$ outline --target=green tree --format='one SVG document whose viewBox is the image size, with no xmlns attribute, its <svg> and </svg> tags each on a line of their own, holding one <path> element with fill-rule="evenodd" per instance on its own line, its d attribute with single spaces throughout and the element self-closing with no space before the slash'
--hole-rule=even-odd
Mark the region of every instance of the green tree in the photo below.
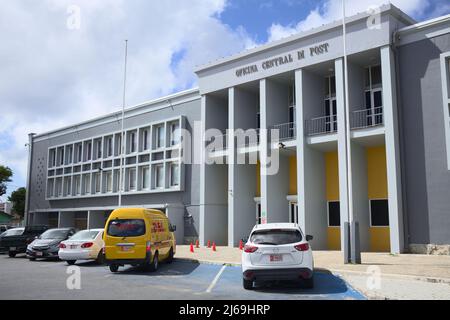
<svg viewBox="0 0 450 320">
<path fill-rule="evenodd" d="M 11 178 L 13 175 L 13 174 L 12 170 L 8 167 L 0 165 L 0 196 L 2 196 L 5 194 L 6 194 L 7 187 L 7 183 L 12 181 Z"/>
<path fill-rule="evenodd" d="M 8 198 L 8 199 L 13 205 L 12 209 L 14 213 L 18 214 L 19 216 L 23 218 L 24 217 L 25 205 L 26 193 L 26 189 L 22 187 L 11 193 L 11 194 Z"/>
</svg>

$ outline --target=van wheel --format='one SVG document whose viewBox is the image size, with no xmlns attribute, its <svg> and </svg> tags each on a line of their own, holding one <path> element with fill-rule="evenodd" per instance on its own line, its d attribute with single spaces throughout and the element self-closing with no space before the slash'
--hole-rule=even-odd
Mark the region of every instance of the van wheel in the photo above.
<svg viewBox="0 0 450 320">
<path fill-rule="evenodd" d="M 116 273 L 118 271 L 119 267 L 118 265 L 113 264 L 109 266 L 109 268 L 112 273 Z"/>
<path fill-rule="evenodd" d="M 100 265 L 104 264 L 104 261 L 105 259 L 103 254 L 102 251 L 100 251 L 97 257 L 96 262 L 96 263 Z"/>
<path fill-rule="evenodd" d="M 9 257 L 11 258 L 15 258 L 16 256 L 16 252 L 11 251 L 9 252 L 8 253 Z"/>
<path fill-rule="evenodd" d="M 29 258 L 29 261 L 36 261 L 36 258 Z"/>
<path fill-rule="evenodd" d="M 243 286 L 245 290 L 252 290 L 253 288 L 253 281 L 251 280 L 247 280 L 243 279 Z"/>
<path fill-rule="evenodd" d="M 76 260 L 68 260 L 66 261 L 68 265 L 74 265 L 76 262 Z"/>
<path fill-rule="evenodd" d="M 172 263 L 173 261 L 174 256 L 173 249 L 172 247 L 169 252 L 169 255 L 166 261 L 168 262 L 166 263 Z"/>
<path fill-rule="evenodd" d="M 159 267 L 159 263 L 158 252 L 156 252 L 154 256 L 153 260 L 149 267 L 149 270 L 153 272 L 157 271 L 158 267 Z"/>
</svg>

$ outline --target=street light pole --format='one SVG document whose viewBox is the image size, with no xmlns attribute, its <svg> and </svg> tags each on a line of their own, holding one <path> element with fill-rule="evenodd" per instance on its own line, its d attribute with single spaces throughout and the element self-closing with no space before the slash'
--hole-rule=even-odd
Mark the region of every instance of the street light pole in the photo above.
<svg viewBox="0 0 450 320">
<path fill-rule="evenodd" d="M 125 176 L 123 172 L 124 159 L 125 151 L 125 144 L 124 121 L 125 117 L 126 95 L 127 68 L 128 44 L 128 40 L 125 40 L 125 54 L 124 71 L 123 94 L 122 112 L 121 119 L 121 128 L 120 151 L 120 159 L 119 180 L 119 184 L 118 207 L 120 208 L 122 205 L 122 196 L 124 184 L 124 180 Z"/>
</svg>

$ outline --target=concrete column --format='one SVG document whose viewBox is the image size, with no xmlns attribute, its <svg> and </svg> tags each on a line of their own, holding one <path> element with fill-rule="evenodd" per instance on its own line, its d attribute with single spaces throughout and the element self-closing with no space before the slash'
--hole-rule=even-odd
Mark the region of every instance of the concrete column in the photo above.
<svg viewBox="0 0 450 320">
<path fill-rule="evenodd" d="M 345 95 L 344 72 L 344 62 L 342 58 L 335 60 L 336 91 L 337 109 L 338 133 L 338 151 L 339 173 L 339 189 L 340 199 L 341 231 L 341 249 L 344 250 L 346 238 L 345 235 L 345 230 L 344 226 L 346 222 L 349 222 L 350 208 L 349 200 L 352 201 L 351 192 L 351 184 L 348 178 L 347 172 L 352 169 L 348 167 L 348 161 L 346 132 L 347 128 L 345 126 L 346 119 L 345 106 Z"/>
<path fill-rule="evenodd" d="M 400 161 L 399 134 L 398 129 L 397 99 L 396 86 L 395 61 L 393 53 L 389 45 L 380 49 L 381 57 L 383 92 L 383 105 L 385 124 L 386 154 L 387 160 L 388 197 L 389 205 L 389 213 L 391 253 L 396 254 L 404 252 L 404 230 L 403 219 L 402 196 Z"/>
<path fill-rule="evenodd" d="M 166 214 L 170 221 L 172 225 L 176 226 L 175 236 L 178 244 L 179 242 L 180 244 L 184 243 L 184 223 L 185 209 L 184 205 L 180 204 L 178 205 L 169 205 L 167 209 L 166 210 Z"/>
<path fill-rule="evenodd" d="M 75 219 L 75 213 L 73 212 L 59 212 L 58 225 L 59 228 L 75 227 L 75 222 L 74 217 Z"/>
<path fill-rule="evenodd" d="M 265 136 L 264 131 L 274 125 L 288 123 L 288 112 L 283 112 L 283 106 L 287 104 L 288 91 L 288 87 L 268 79 L 263 79 L 260 84 L 261 120 L 261 128 L 262 130 L 260 151 L 261 165 L 261 199 L 262 219 L 266 218 L 268 223 L 283 222 L 288 222 L 289 204 L 286 198 L 289 191 L 289 163 L 287 158 L 280 157 L 278 148 L 273 149 L 271 144 Z M 271 163 L 267 163 L 270 158 Z"/>
<path fill-rule="evenodd" d="M 326 249 L 327 245 L 327 218 L 326 195 L 325 158 L 323 153 L 307 145 L 304 134 L 304 120 L 323 115 L 323 78 L 315 75 L 305 70 L 297 70 L 296 75 L 297 116 L 297 124 L 299 129 L 297 135 L 297 155 L 298 195 L 300 224 L 305 233 L 315 236 L 312 244 L 315 249 Z"/>
</svg>

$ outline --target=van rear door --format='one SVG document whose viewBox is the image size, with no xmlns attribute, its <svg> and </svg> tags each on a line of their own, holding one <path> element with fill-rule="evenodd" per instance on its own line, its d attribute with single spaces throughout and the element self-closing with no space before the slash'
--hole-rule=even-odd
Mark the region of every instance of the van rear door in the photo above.
<svg viewBox="0 0 450 320">
<path fill-rule="evenodd" d="M 105 241 L 106 255 L 106 259 L 111 260 L 121 260 L 142 259 L 146 259 L 146 237 L 147 227 L 144 219 L 113 219 L 115 220 L 110 220 L 107 226 Z"/>
</svg>

